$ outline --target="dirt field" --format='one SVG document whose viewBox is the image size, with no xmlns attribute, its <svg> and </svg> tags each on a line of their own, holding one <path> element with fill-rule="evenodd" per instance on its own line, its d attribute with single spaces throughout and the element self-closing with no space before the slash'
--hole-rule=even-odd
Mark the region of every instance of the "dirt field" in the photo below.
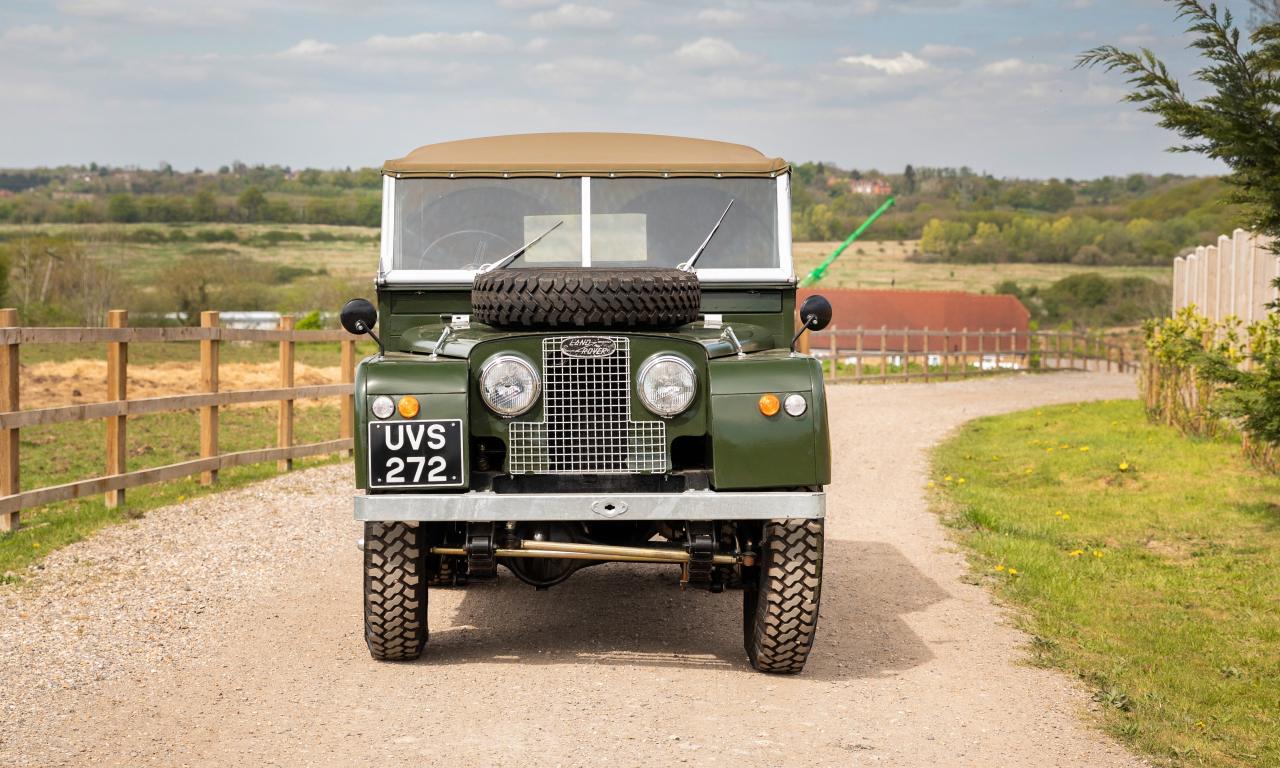
<svg viewBox="0 0 1280 768">
<path fill-rule="evenodd" d="M 819 640 L 807 670 L 797 678 L 766 677 L 750 671 L 741 649 L 739 595 L 678 591 L 674 568 L 612 564 L 587 570 L 548 592 L 536 592 L 507 575 L 496 584 L 431 592 L 431 646 L 417 664 L 375 664 L 368 659 L 361 637 L 358 526 L 351 520 L 350 471 L 346 465 L 316 469 L 164 509 L 53 554 L 26 584 L 0 588 L 0 764 L 7 766 L 272 765 L 630 766 L 709 765 L 920 766 L 1141 765 L 1080 721 L 1089 701 L 1069 678 L 1019 663 L 1026 641 L 984 589 L 965 583 L 966 566 L 925 504 L 926 449 L 964 420 L 1046 403 L 1132 396 L 1133 380 L 1114 374 L 1056 374 L 944 384 L 834 388 L 831 394 L 836 480 L 830 490 L 826 569 Z"/>
<path fill-rule="evenodd" d="M 23 366 L 21 402 L 24 409 L 51 407 L 105 401 L 107 364 L 104 359 L 78 359 L 58 362 L 41 362 Z M 200 365 L 184 361 L 129 367 L 128 394 L 131 399 L 200 392 Z M 278 363 L 222 363 L 219 367 L 219 384 L 221 390 L 267 389 L 281 386 Z M 295 386 L 307 386 L 339 382 L 340 372 L 338 365 L 328 367 L 312 366 L 295 362 Z M 317 402 L 312 400 L 298 400 L 300 406 Z"/>
</svg>

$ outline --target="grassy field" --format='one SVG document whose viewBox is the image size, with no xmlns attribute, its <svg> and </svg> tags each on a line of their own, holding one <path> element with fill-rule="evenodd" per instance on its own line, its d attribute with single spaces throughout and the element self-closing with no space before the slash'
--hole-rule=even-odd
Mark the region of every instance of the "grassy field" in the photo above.
<svg viewBox="0 0 1280 768">
<path fill-rule="evenodd" d="M 312 225 L 193 224 L 189 225 L 49 225 L 25 227 L 0 227 L 0 239 L 28 234 L 71 235 L 84 240 L 95 255 L 119 266 L 123 278 L 131 285 L 148 286 L 154 283 L 164 267 L 185 256 L 239 255 L 281 266 L 313 270 L 325 269 L 325 278 L 301 278 L 303 285 L 345 282 L 358 288 L 373 278 L 378 256 L 377 229 Z M 1014 280 L 1025 287 L 1048 284 L 1072 274 L 1097 271 L 1110 276 L 1146 276 L 1161 282 L 1171 282 L 1172 267 L 1099 267 L 1065 264 L 952 264 L 908 262 L 907 258 L 917 250 L 917 241 L 868 241 L 855 242 L 830 269 L 821 285 L 831 287 L 936 290 L 990 291 L 1001 280 Z M 191 237 L 203 230 L 234 231 L 237 242 L 204 242 L 194 239 L 178 242 L 147 243 L 129 242 L 139 230 L 166 233 L 179 229 Z M 836 248 L 839 243 L 797 242 L 793 250 L 797 274 L 803 276 Z M 272 232 L 305 238 L 272 243 L 265 237 Z"/>
<path fill-rule="evenodd" d="M 854 244 L 834 263 L 818 286 L 837 288 L 892 288 L 922 290 L 952 290 L 989 293 L 1000 281 L 1012 280 L 1024 287 L 1047 285 L 1070 275 L 1088 272 L 1097 272 L 1111 277 L 1140 276 L 1172 284 L 1172 267 L 1104 267 L 1063 264 L 1013 263 L 1007 264 L 955 264 L 910 262 L 906 259 L 917 249 L 917 242 L 869 241 Z M 840 244 L 804 242 L 793 246 L 796 275 L 804 277 Z"/>
<path fill-rule="evenodd" d="M 267 478 L 277 473 L 275 462 L 223 470 L 215 488 L 200 487 L 197 477 L 127 490 L 126 507 L 108 511 L 100 496 L 23 511 L 23 527 L 15 534 L 0 534 L 0 582 L 20 579 L 24 568 L 51 550 L 82 539 L 102 526 L 198 495 Z M 105 465 L 105 427 L 102 421 L 26 428 L 21 431 L 21 477 L 24 488 L 35 488 L 102 475 Z M 198 415 L 193 411 L 133 417 L 128 423 L 130 470 L 159 466 L 199 457 Z M 274 407 L 224 408 L 220 415 L 219 447 L 225 453 L 275 446 L 276 412 Z M 298 411 L 295 423 L 295 442 L 301 444 L 338 438 L 339 411 L 335 401 L 324 402 Z M 316 457 L 294 461 L 297 468 L 335 461 L 338 457 Z"/>
<path fill-rule="evenodd" d="M 1033 662 L 1074 672 L 1095 692 L 1106 729 L 1164 765 L 1280 766 L 1280 477 L 1261 475 L 1246 464 L 1235 440 L 1194 440 L 1147 422 L 1135 401 L 1047 408 L 975 421 L 934 455 L 936 502 L 969 551 L 977 578 L 992 585 L 1000 597 L 1015 606 L 1022 626 L 1033 635 Z"/>
</svg>

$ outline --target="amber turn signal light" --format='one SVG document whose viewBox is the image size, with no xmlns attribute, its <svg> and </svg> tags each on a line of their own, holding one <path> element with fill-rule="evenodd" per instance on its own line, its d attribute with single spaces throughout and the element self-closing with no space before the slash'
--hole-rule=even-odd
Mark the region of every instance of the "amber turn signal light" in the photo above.
<svg viewBox="0 0 1280 768">
<path fill-rule="evenodd" d="M 780 400 L 775 394 L 764 394 L 759 398 L 758 405 L 760 411 L 763 415 L 771 417 L 777 414 L 780 409 Z"/>
<path fill-rule="evenodd" d="M 417 399 L 412 396 L 403 396 L 398 403 L 398 411 L 403 418 L 410 419 L 418 415 L 420 407 Z"/>
</svg>

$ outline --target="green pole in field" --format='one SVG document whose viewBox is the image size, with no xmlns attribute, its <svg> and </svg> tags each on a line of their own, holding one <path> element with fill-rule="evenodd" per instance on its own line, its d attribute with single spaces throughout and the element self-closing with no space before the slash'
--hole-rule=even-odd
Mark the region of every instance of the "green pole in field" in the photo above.
<svg viewBox="0 0 1280 768">
<path fill-rule="evenodd" d="M 895 198 L 890 197 L 865 221 L 829 256 L 823 262 L 800 281 L 799 286 L 806 287 L 820 281 L 831 264 L 872 224 L 884 213 L 895 204 Z"/>
</svg>

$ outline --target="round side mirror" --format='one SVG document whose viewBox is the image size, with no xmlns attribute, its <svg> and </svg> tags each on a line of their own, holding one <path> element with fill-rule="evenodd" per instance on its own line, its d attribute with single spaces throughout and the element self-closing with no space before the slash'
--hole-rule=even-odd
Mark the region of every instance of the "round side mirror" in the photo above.
<svg viewBox="0 0 1280 768">
<path fill-rule="evenodd" d="M 347 302 L 340 311 L 340 322 L 343 328 L 352 334 L 361 335 L 371 332 L 377 321 L 378 315 L 377 310 L 371 302 L 362 298 L 354 298 Z"/>
<path fill-rule="evenodd" d="M 806 328 L 811 331 L 820 331 L 830 324 L 833 312 L 831 304 L 825 297 L 818 295 L 810 295 L 802 304 L 799 311 L 799 315 Z"/>
</svg>

